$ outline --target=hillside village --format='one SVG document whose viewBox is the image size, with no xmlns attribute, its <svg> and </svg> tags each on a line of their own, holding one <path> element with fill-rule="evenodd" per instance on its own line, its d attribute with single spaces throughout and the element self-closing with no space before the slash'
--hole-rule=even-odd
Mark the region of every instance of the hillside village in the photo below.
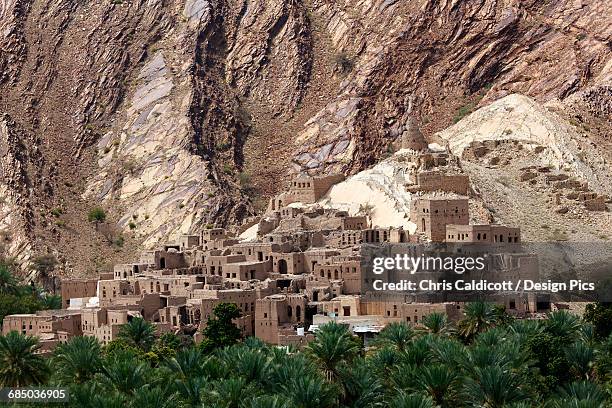
<svg viewBox="0 0 612 408">
<path fill-rule="evenodd" d="M 390 322 L 401 321 L 417 326 L 431 312 L 442 312 L 455 321 L 462 317 L 462 302 L 421 301 L 407 296 L 390 299 L 363 293 L 365 274 L 361 247 L 368 244 L 397 243 L 469 243 L 492 244 L 498 248 L 506 276 L 530 276 L 538 270 L 535 256 L 514 251 L 512 246 L 521 243 L 521 232 L 519 227 L 474 222 L 477 217 L 469 213 L 474 196 L 469 177 L 462 170 L 460 161 L 448 151 L 428 144 L 418 128 L 412 127 L 402 135 L 400 151 L 405 170 L 403 187 L 410 201 L 402 226 L 381 227 L 378 221 L 389 215 L 370 207 L 369 201 L 358 190 L 351 193 L 363 202 L 357 212 L 330 205 L 331 190 L 345 179 L 343 175 L 314 176 L 300 175 L 289 182 L 287 190 L 271 199 L 264 216 L 230 229 L 209 227 L 195 233 L 182 235 L 176 241 L 142 253 L 135 263 L 114 265 L 114 273 L 100 275 L 98 279 L 63 279 L 61 283 L 62 309 L 7 316 L 3 323 L 3 334 L 15 330 L 40 337 L 44 352 L 74 336 L 82 335 L 93 336 L 105 345 L 115 339 L 121 326 L 138 315 L 155 325 L 159 332 L 181 332 L 201 341 L 201 331 L 219 303 L 236 303 L 243 316 L 235 321 L 244 336 L 255 336 L 271 344 L 301 346 L 312 340 L 318 326 L 332 320 L 345 324 L 367 341 Z M 551 309 L 551 304 L 532 297 L 518 298 L 500 298 L 508 312 L 520 317 L 529 317 Z M 567 178 L 545 175 L 558 188 L 583 189 L 578 193 L 571 193 L 589 210 L 604 210 L 606 198 L 584 192 L 585 186 L 568 183 Z M 480 156 L 488 146 L 481 143 L 467 148 L 465 154 Z M 524 170 L 521 180 L 526 182 L 538 177 L 538 168 Z"/>
</svg>

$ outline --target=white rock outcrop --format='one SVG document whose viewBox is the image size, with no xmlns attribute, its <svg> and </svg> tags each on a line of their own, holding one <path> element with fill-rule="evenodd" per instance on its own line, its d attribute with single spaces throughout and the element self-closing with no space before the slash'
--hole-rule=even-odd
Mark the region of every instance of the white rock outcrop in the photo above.
<svg viewBox="0 0 612 408">
<path fill-rule="evenodd" d="M 558 169 L 564 169 L 587 181 L 592 189 L 601 192 L 610 191 L 612 183 L 609 167 L 598 152 L 596 146 L 585 139 L 577 128 L 558 115 L 529 97 L 517 94 L 512 94 L 496 101 L 470 114 L 454 125 L 436 134 L 440 138 L 445 140 L 451 152 L 460 157 L 465 149 L 473 142 L 486 141 L 518 141 L 528 148 L 539 146 L 545 148 L 539 156 L 542 165 L 548 165 Z"/>
<path fill-rule="evenodd" d="M 413 234 L 417 225 L 409 221 L 411 194 L 406 191 L 405 185 L 410 182 L 408 162 L 401 159 L 402 155 L 400 151 L 399 153 L 369 169 L 360 172 L 333 186 L 326 195 L 319 203 L 325 207 L 349 211 L 349 215 L 356 215 L 364 212 L 364 207 L 370 214 L 373 226 L 384 227 L 401 227 Z"/>
</svg>

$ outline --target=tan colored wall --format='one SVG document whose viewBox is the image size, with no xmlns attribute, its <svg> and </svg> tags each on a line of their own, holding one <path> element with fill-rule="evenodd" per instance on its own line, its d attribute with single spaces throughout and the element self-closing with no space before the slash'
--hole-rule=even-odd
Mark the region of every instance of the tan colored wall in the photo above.
<svg viewBox="0 0 612 408">
<path fill-rule="evenodd" d="M 452 303 L 408 303 L 388 301 L 361 301 L 361 311 L 362 315 L 377 315 L 385 318 L 404 322 L 413 325 L 419 324 L 425 316 L 435 312 L 446 314 L 451 321 L 456 321 L 462 318 L 462 308 L 460 304 Z"/>
<path fill-rule="evenodd" d="M 314 250 L 311 250 L 304 252 L 304 263 L 305 269 L 307 273 L 311 273 L 315 270 L 315 266 L 318 265 L 329 263 L 329 259 L 330 261 L 333 256 L 341 255 L 339 251 L 334 249 L 318 249 Z"/>
<path fill-rule="evenodd" d="M 468 195 L 470 186 L 469 180 L 469 176 L 460 174 L 448 174 L 438 171 L 431 171 L 427 172 L 422 172 L 417 174 L 417 186 L 414 187 L 420 191 L 429 192 L 437 191 L 452 192 L 459 194 Z"/>
<path fill-rule="evenodd" d="M 521 241 L 520 236 L 520 228 L 509 227 L 500 225 L 456 225 L 450 224 L 446 226 L 446 242 L 461 243 L 517 243 Z"/>
<path fill-rule="evenodd" d="M 302 252 L 296 252 L 292 253 L 271 253 L 272 261 L 272 271 L 275 273 L 302 274 L 306 272 L 304 261 L 304 256 Z M 287 266 L 281 268 L 281 264 Z M 284 268 L 284 272 L 280 270 Z"/>
<path fill-rule="evenodd" d="M 5 335 L 12 331 L 16 331 L 23 334 L 32 335 L 36 336 L 40 333 L 39 326 L 49 319 L 50 321 L 50 317 L 38 316 L 34 314 L 23 314 L 19 315 L 9 315 L 5 317 L 2 323 L 2 333 Z"/>
<path fill-rule="evenodd" d="M 79 298 L 92 297 L 96 296 L 97 286 L 98 279 L 63 279 L 61 282 L 61 288 L 60 292 L 62 300 L 62 307 L 67 308 L 70 304 L 70 298 Z"/>
<path fill-rule="evenodd" d="M 121 325 L 117 324 L 110 325 L 103 325 L 95 329 L 94 333 L 94 337 L 95 337 L 104 345 L 108 344 L 111 341 L 116 339 L 118 334 L 120 330 Z"/>
<path fill-rule="evenodd" d="M 254 279 L 263 280 L 267 278 L 272 268 L 272 264 L 271 259 L 267 261 L 247 261 L 239 263 L 232 263 L 226 264 L 223 271 L 223 275 L 225 279 L 235 279 L 243 281 L 246 281 Z"/>
<path fill-rule="evenodd" d="M 183 251 L 190 248 L 197 247 L 200 245 L 201 240 L 201 236 L 199 235 L 181 235 L 178 240 L 178 243 L 180 247 Z"/>
<path fill-rule="evenodd" d="M 255 323 L 255 336 L 268 343 L 273 344 L 278 344 L 278 334 L 280 318 L 279 312 L 286 304 L 283 298 L 278 295 L 278 298 L 270 299 L 270 297 L 262 299 L 258 299 L 256 302 Z"/>
<path fill-rule="evenodd" d="M 357 316 L 361 315 L 361 309 L 362 311 L 360 296 L 350 296 L 346 295 L 337 297 L 329 301 L 320 302 L 318 311 L 327 314 L 333 313 L 337 316 L 345 317 L 352 316 Z"/>
<path fill-rule="evenodd" d="M 120 280 L 132 278 L 134 275 L 145 272 L 148 268 L 148 264 L 129 263 L 131 264 L 118 264 L 114 266 L 114 279 Z"/>
<path fill-rule="evenodd" d="M 16 331 L 20 333 L 34 336 L 38 336 L 44 333 L 54 333 L 58 331 L 63 331 L 72 336 L 82 335 L 81 324 L 81 316 L 78 312 L 61 316 L 30 314 L 23 314 L 4 316 L 2 331 L 5 335 L 12 331 Z"/>
<path fill-rule="evenodd" d="M 99 283 L 100 291 L 99 295 L 100 305 L 105 306 L 111 303 L 113 300 L 122 295 L 127 295 L 133 292 L 130 284 L 126 281 L 122 280 L 100 280 Z"/>
<path fill-rule="evenodd" d="M 446 227 L 448 224 L 467 225 L 469 222 L 469 205 L 467 199 L 431 199 L 426 198 L 413 200 L 412 204 L 410 217 L 411 221 L 417 224 L 417 231 L 426 234 L 428 238 L 435 242 L 444 242 L 446 238 Z"/>
<path fill-rule="evenodd" d="M 227 237 L 227 234 L 225 230 L 221 228 L 215 228 L 211 229 L 207 229 L 203 230 L 201 236 L 202 244 L 204 244 L 210 241 L 223 239 Z"/>
<path fill-rule="evenodd" d="M 152 251 L 145 251 L 141 254 L 140 263 L 146 264 L 153 269 L 165 269 L 184 268 L 188 266 L 183 253 L 181 252 L 158 250 Z"/>
<path fill-rule="evenodd" d="M 341 226 L 343 230 L 360 230 L 368 228 L 368 218 L 365 216 L 349 216 L 341 218 L 342 226 Z"/>
<path fill-rule="evenodd" d="M 84 335 L 95 336 L 95 329 L 102 325 L 107 324 L 107 310 L 104 308 L 98 308 L 94 309 L 83 309 L 81 312 L 81 329 Z"/>
<path fill-rule="evenodd" d="M 606 200 L 605 196 L 601 196 L 596 198 L 584 201 L 585 208 L 590 211 L 607 211 Z"/>
<path fill-rule="evenodd" d="M 284 203 L 285 205 L 293 202 L 314 203 L 326 194 L 332 185 L 344 180 L 344 176 L 340 174 L 333 175 L 318 177 L 299 177 L 293 180 L 291 183 L 289 191 L 289 199 Z"/>
</svg>

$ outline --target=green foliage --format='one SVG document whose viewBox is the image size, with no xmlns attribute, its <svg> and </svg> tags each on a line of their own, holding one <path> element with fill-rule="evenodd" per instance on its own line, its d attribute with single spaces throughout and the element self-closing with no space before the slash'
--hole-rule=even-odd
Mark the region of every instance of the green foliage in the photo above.
<svg viewBox="0 0 612 408">
<path fill-rule="evenodd" d="M 411 327 L 403 323 L 391 323 L 386 326 L 375 340 L 373 344 L 380 346 L 390 346 L 401 352 L 403 352 L 414 336 L 414 332 Z"/>
<path fill-rule="evenodd" d="M 466 116 L 473 112 L 476 108 L 484 96 L 484 93 L 480 93 L 473 98 L 473 100 L 469 101 L 458 109 L 453 119 L 453 123 L 457 123 Z M 486 87 L 485 90 L 489 90 Z"/>
<path fill-rule="evenodd" d="M 213 312 L 214 316 L 210 317 L 207 321 L 206 326 L 203 331 L 204 339 L 201 345 L 202 350 L 207 353 L 211 352 L 216 349 L 232 345 L 239 341 L 242 337 L 240 329 L 233 323 L 233 319 L 239 318 L 242 314 L 236 304 L 230 303 L 220 303 L 214 308 Z"/>
<path fill-rule="evenodd" d="M 39 276 L 48 276 L 55 268 L 58 262 L 55 256 L 51 254 L 44 254 L 35 257 L 32 259 L 32 263 L 31 268 L 38 272 Z"/>
<path fill-rule="evenodd" d="M 39 299 L 41 310 L 54 310 L 62 308 L 62 300 L 60 295 L 44 294 Z"/>
<path fill-rule="evenodd" d="M 0 294 L 13 294 L 17 292 L 18 287 L 18 283 L 16 278 L 13 272 L 8 264 L 4 262 L 0 262 Z"/>
<path fill-rule="evenodd" d="M 373 348 L 367 348 L 344 326 L 334 323 L 321 325 L 313 341 L 302 351 L 270 346 L 258 339 L 248 338 L 241 342 L 227 334 L 237 334 L 230 326 L 240 311 L 234 304 L 222 304 L 210 320 L 223 335 L 216 336 L 211 328 L 204 334 L 217 346 L 205 352 L 182 334 L 166 333 L 151 339 L 146 325 L 134 318 L 130 323 L 136 328 L 122 330 L 121 337 L 103 347 L 93 338 L 77 337 L 57 346 L 50 358 L 42 358 L 32 352 L 38 347 L 37 340 L 14 332 L 0 339 L 0 384 L 39 384 L 67 387 L 70 392 L 70 407 L 100 408 L 105 407 L 178 407 L 297 408 L 323 407 L 334 408 L 465 408 L 472 407 L 527 408 L 610 407 L 610 386 L 612 379 L 612 337 L 602 339 L 595 335 L 595 327 L 563 312 L 557 312 L 542 320 L 510 320 L 500 317 L 493 306 L 467 305 L 465 327 L 477 328 L 467 343 L 440 314 L 422 321 L 423 325 L 415 329 L 403 324 L 388 325 L 381 333 Z M 10 346 L 5 346 L 2 339 L 9 338 Z"/>
<path fill-rule="evenodd" d="M 340 364 L 351 361 L 360 353 L 361 347 L 361 342 L 349 332 L 346 326 L 340 325 L 334 322 L 331 322 L 321 326 L 317 332 L 316 339 L 308 345 L 306 352 L 324 372 L 327 377 L 336 378 L 339 376 L 338 370 Z"/>
<path fill-rule="evenodd" d="M 221 152 L 226 151 L 231 148 L 232 145 L 230 141 L 226 141 L 228 142 L 220 142 L 216 144 L 216 150 Z"/>
<path fill-rule="evenodd" d="M 40 384 L 44 382 L 48 376 L 49 370 L 46 361 L 40 356 L 35 353 L 39 348 L 38 340 L 34 337 L 21 334 L 15 331 L 11 331 L 5 336 L 0 336 L 0 386 L 5 387 L 22 387 L 34 384 Z"/>
<path fill-rule="evenodd" d="M 100 372 L 102 367 L 101 348 L 99 342 L 94 337 L 74 337 L 64 344 L 59 344 L 54 351 L 52 360 L 53 376 L 57 383 L 65 385 L 78 384 L 82 384 L 92 379 L 94 375 Z"/>
<path fill-rule="evenodd" d="M 149 350 L 155 341 L 155 327 L 150 323 L 140 317 L 133 317 L 128 323 L 121 326 L 117 338 L 122 340 L 127 344 L 137 349 L 145 351 L 149 351 Z"/>
<path fill-rule="evenodd" d="M 104 222 L 106 219 L 106 212 L 100 207 L 94 207 L 89 211 L 88 216 L 88 221 L 91 222 L 96 223 L 96 224 Z"/>
<path fill-rule="evenodd" d="M 5 316 L 15 314 L 22 314 L 33 313 L 39 310 L 42 310 L 42 306 L 37 297 L 31 293 L 29 294 L 4 294 L 0 295 L 0 323 L 4 318 Z"/>
<path fill-rule="evenodd" d="M 234 171 L 232 166 L 229 164 L 225 163 L 223 166 L 223 171 L 224 173 L 229 175 L 233 174 Z"/>
<path fill-rule="evenodd" d="M 121 235 L 117 236 L 113 242 L 113 243 L 117 248 L 121 248 L 124 246 L 125 242 L 125 238 Z"/>
<path fill-rule="evenodd" d="M 482 332 L 493 326 L 495 324 L 498 312 L 490 303 L 482 302 L 467 303 L 464 310 L 465 318 L 459 322 L 457 330 L 459 336 L 466 341 L 471 341 L 477 334 Z"/>
<path fill-rule="evenodd" d="M 58 295 L 53 295 L 42 292 L 33 286 L 24 284 L 16 277 L 16 272 L 9 263 L 0 260 L 0 326 L 5 316 L 13 314 L 23 314 L 34 313 L 40 310 L 53 309 L 57 309 L 61 308 L 61 299 Z"/>
<path fill-rule="evenodd" d="M 333 59 L 335 64 L 339 70 L 341 74 L 345 75 L 352 71 L 354 67 L 354 59 L 349 56 L 348 54 L 344 53 L 339 53 L 334 55 Z"/>
<path fill-rule="evenodd" d="M 108 357 L 125 352 L 129 352 L 133 354 L 138 354 L 142 351 L 132 345 L 129 341 L 124 338 L 119 337 L 119 338 L 113 340 L 103 347 L 103 354 Z"/>
<path fill-rule="evenodd" d="M 536 360 L 536 366 L 541 376 L 539 380 L 542 389 L 544 393 L 548 393 L 555 389 L 557 384 L 569 381 L 571 377 L 570 374 L 570 365 L 565 354 L 564 349 L 567 344 L 562 339 L 547 332 L 528 338 L 525 343 L 525 348 Z"/>
<path fill-rule="evenodd" d="M 606 338 L 612 334 L 612 304 L 608 303 L 598 303 L 594 304 L 588 304 L 583 317 L 585 321 L 590 323 L 594 326 L 596 335 L 602 339 Z"/>
<path fill-rule="evenodd" d="M 238 181 L 240 185 L 240 187 L 243 193 L 253 198 L 257 196 L 257 191 L 255 187 L 253 186 L 250 174 L 246 172 L 240 172 L 238 175 Z"/>
<path fill-rule="evenodd" d="M 421 322 L 423 329 L 430 333 L 435 334 L 449 334 L 453 331 L 446 315 L 441 313 L 434 312 L 424 317 Z"/>
</svg>

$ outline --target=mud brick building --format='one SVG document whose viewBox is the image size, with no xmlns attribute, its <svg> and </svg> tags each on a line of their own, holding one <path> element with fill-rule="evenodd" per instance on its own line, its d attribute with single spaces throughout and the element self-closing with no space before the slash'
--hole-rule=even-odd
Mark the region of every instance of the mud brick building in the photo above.
<svg viewBox="0 0 612 408">
<path fill-rule="evenodd" d="M 332 320 L 346 325 L 367 341 L 390 322 L 401 321 L 416 326 L 431 312 L 444 313 L 454 321 L 462 315 L 462 304 L 432 303 L 407 296 L 397 301 L 362 293 L 365 281 L 362 249 L 364 245 L 382 247 L 386 244 L 416 243 L 420 241 L 497 243 L 502 248 L 499 263 L 507 276 L 521 277 L 532 276 L 538 267 L 532 258 L 518 254 L 503 256 L 504 245 L 520 243 L 520 229 L 497 225 L 469 225 L 468 198 L 452 196 L 417 196 L 411 203 L 410 220 L 417 225 L 417 233 L 411 234 L 402 227 L 372 227 L 369 216 L 320 206 L 305 207 L 305 203 L 316 203 L 342 175 L 317 177 L 301 176 L 292 181 L 289 190 L 273 199 L 265 216 L 249 223 L 259 231 L 248 239 L 221 228 L 209 228 L 180 235 L 175 241 L 143 252 L 136 263 L 115 264 L 112 273 L 100 275 L 99 279 L 65 279 L 61 281 L 62 310 L 7 316 L 3 323 L 3 333 L 13 330 L 42 337 L 45 352 L 76 335 L 94 336 L 105 345 L 116 339 L 122 325 L 141 317 L 154 324 L 159 334 L 169 331 L 189 333 L 199 342 L 203 331 L 217 304 L 236 303 L 242 315 L 234 321 L 244 336 L 256 336 L 272 344 L 303 346 L 312 339 L 318 325 Z M 417 180 L 421 189 L 464 191 L 467 187 L 465 179 L 443 176 L 433 173 L 422 173 Z M 500 298 L 500 302 L 518 315 L 534 311 L 538 304 L 534 299 Z M 584 203 L 595 198 L 584 195 Z M 419 158 L 427 153 L 415 152 Z"/>
<path fill-rule="evenodd" d="M 458 198 L 431 197 L 427 198 L 418 198 L 412 201 L 411 214 L 411 218 L 417 225 L 417 231 L 424 234 L 431 240 L 435 242 L 444 242 L 446 237 L 446 226 L 450 224 L 459 225 L 465 225 L 469 224 L 469 206 L 467 198 Z"/>
</svg>

